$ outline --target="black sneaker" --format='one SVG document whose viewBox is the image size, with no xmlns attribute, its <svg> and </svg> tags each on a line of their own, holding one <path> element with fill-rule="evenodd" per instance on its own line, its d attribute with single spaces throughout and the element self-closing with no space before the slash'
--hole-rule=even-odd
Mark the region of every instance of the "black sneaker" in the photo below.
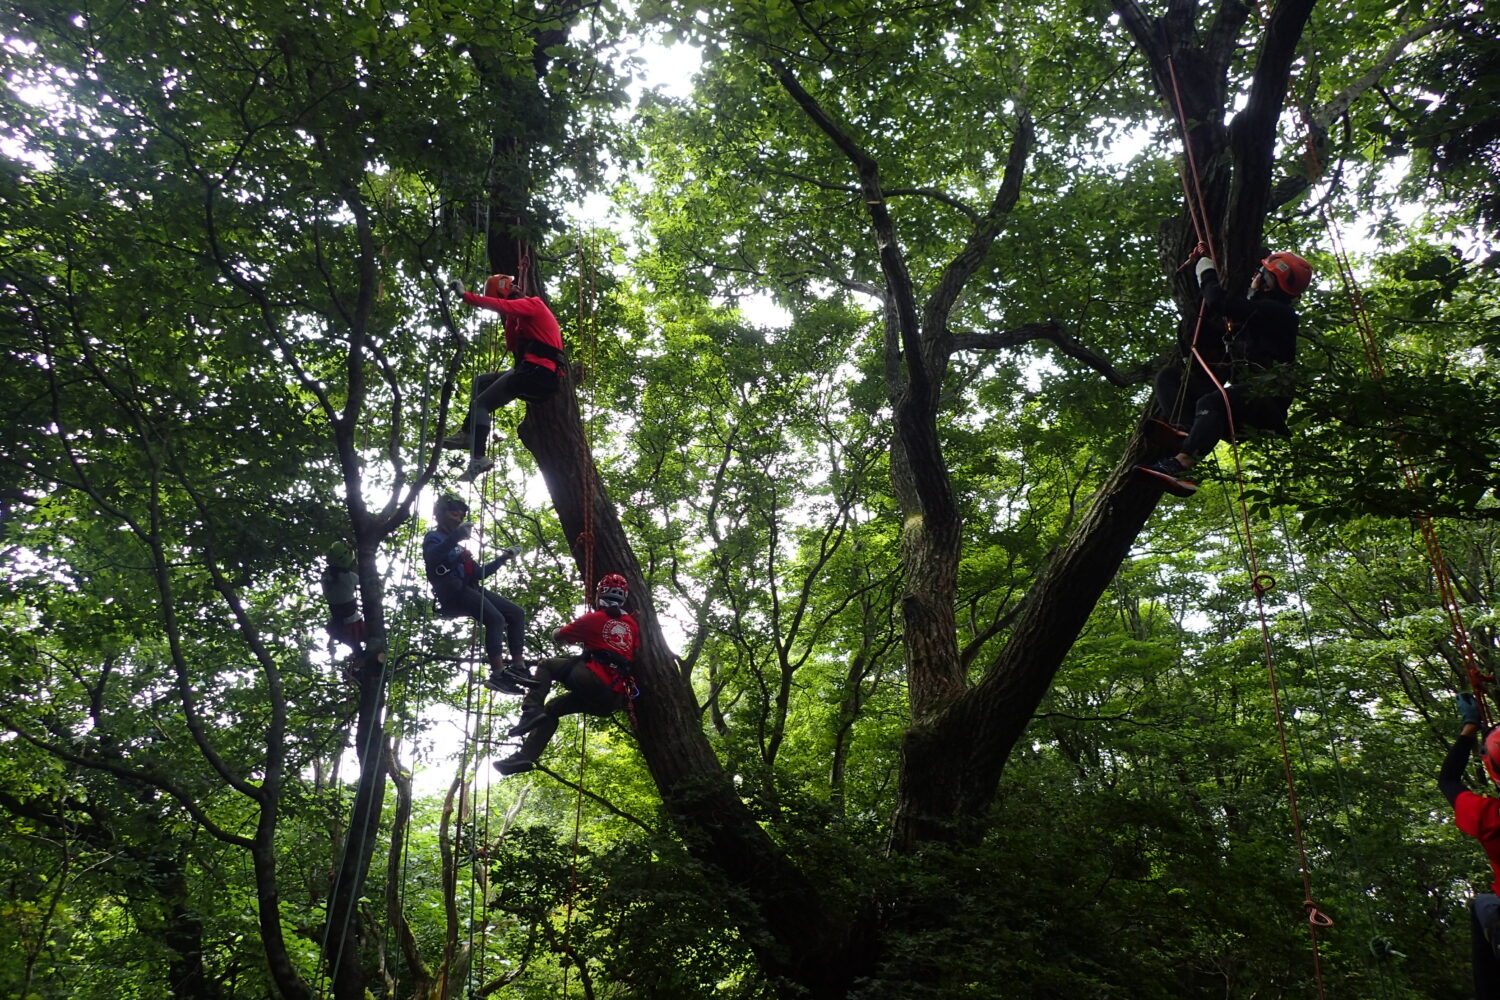
<svg viewBox="0 0 1500 1000">
<path fill-rule="evenodd" d="M 534 769 L 535 765 L 534 761 L 519 754 L 517 754 L 500 761 L 495 762 L 494 767 L 502 776 L 508 776 L 523 773 Z"/>
<path fill-rule="evenodd" d="M 1189 497 L 1196 492 L 1197 484 L 1194 480 L 1187 478 L 1189 470 L 1174 457 L 1167 457 L 1149 465 L 1139 465 L 1135 467 L 1136 473 L 1145 477 L 1167 492 L 1179 497 Z"/>
<path fill-rule="evenodd" d="M 525 693 L 525 688 L 507 673 L 502 671 L 492 672 L 483 685 L 492 690 L 506 694 L 521 695 Z"/>
<path fill-rule="evenodd" d="M 466 431 L 460 432 L 443 438 L 441 442 L 442 448 L 447 449 L 466 451 L 470 450 L 470 434 Z"/>
<path fill-rule="evenodd" d="M 520 737 L 532 731 L 545 719 L 546 713 L 540 708 L 525 708 L 522 713 L 517 723 L 508 730 L 508 735 L 512 737 Z"/>
<path fill-rule="evenodd" d="M 540 686 L 542 682 L 533 676 L 528 670 L 525 661 L 515 660 L 501 671 L 511 682 L 529 688 Z"/>
</svg>

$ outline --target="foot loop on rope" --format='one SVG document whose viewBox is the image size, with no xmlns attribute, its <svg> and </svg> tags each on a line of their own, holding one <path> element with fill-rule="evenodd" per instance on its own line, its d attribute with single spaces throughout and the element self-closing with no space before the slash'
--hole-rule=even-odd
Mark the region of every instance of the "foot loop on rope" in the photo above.
<svg viewBox="0 0 1500 1000">
<path fill-rule="evenodd" d="M 1307 921 L 1313 928 L 1328 928 L 1334 925 L 1333 919 L 1323 912 L 1314 900 L 1307 898 L 1303 904 L 1307 914 Z"/>
<path fill-rule="evenodd" d="M 1251 584 L 1252 590 L 1256 597 L 1262 597 L 1275 588 L 1276 582 L 1274 577 L 1269 574 L 1259 574 L 1252 580 Z"/>
</svg>

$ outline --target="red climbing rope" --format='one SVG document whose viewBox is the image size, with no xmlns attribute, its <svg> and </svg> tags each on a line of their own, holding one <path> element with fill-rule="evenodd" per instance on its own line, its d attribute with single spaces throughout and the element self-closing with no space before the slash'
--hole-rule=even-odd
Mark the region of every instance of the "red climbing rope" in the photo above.
<svg viewBox="0 0 1500 1000">
<path fill-rule="evenodd" d="M 576 541 L 582 548 L 582 567 L 585 607 L 592 608 L 595 583 L 594 474 L 587 421 L 580 407 L 580 425 L 582 432 L 580 459 L 580 476 L 582 491 L 582 529 Z M 587 365 L 578 380 L 580 386 L 592 371 L 597 348 L 597 336 L 593 321 L 593 297 L 592 272 L 589 273 L 588 295 L 585 294 L 585 278 L 586 256 L 581 235 L 577 242 L 578 270 L 578 296 L 577 313 L 580 332 L 584 332 L 589 348 Z"/>
<path fill-rule="evenodd" d="M 1265 661 L 1273 703 L 1273 709 L 1294 837 L 1297 848 L 1314 966 L 1314 976 L 1320 1000 L 1325 996 L 1318 931 L 1334 924 L 1313 899 L 1310 869 L 1301 823 L 1271 640 L 1264 599 L 1275 584 L 1274 578 L 1260 570 L 1254 545 L 1252 525 L 1245 497 L 1245 486 L 1231 404 L 1225 388 L 1198 351 L 1197 338 L 1203 322 L 1202 302 L 1191 348 L 1193 356 L 1208 375 L 1223 399 L 1228 428 L 1228 438 L 1234 458 L 1241 521 L 1244 528 L 1245 552 L 1258 613 Z M 1182 133 L 1191 185 L 1183 178 L 1189 211 L 1200 244 L 1207 248 L 1210 258 L 1217 261 L 1211 240 L 1211 229 L 1190 141 L 1173 62 L 1169 56 L 1167 62 L 1176 114 Z"/>
<path fill-rule="evenodd" d="M 1436 589 L 1448 621 L 1454 644 L 1486 727 L 1494 723 L 1486 686 L 1495 679 L 1481 670 L 1464 621 L 1456 588 L 1432 520 L 1427 514 L 1417 514 L 1416 518 L 1433 575 Z M 1329 236 L 1339 275 L 1350 302 L 1356 328 L 1359 332 L 1371 380 L 1378 383 L 1385 379 L 1385 370 L 1378 342 L 1337 223 L 1327 209 L 1326 202 L 1319 202 L 1319 212 Z M 1398 471 L 1406 488 L 1415 492 L 1420 486 L 1420 476 L 1405 452 L 1405 439 L 1399 418 L 1393 417 L 1390 422 L 1397 441 L 1394 457 Z M 1306 161 L 1311 178 L 1320 179 L 1325 168 L 1316 150 L 1310 113 L 1299 102 L 1298 106 L 1307 136 Z"/>
<path fill-rule="evenodd" d="M 1177 121 L 1185 153 L 1185 162 L 1179 161 L 1179 174 L 1183 183 L 1185 197 L 1198 242 L 1208 246 L 1210 259 L 1218 260 L 1212 240 L 1212 228 L 1209 222 L 1199 174 L 1182 104 L 1182 99 L 1173 59 L 1168 55 L 1167 64 Z"/>
</svg>

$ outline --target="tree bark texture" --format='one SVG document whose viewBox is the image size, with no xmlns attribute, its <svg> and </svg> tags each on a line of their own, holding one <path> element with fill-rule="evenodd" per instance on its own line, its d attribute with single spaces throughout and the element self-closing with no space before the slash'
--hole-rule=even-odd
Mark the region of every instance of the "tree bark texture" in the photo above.
<svg viewBox="0 0 1500 1000">
<path fill-rule="evenodd" d="M 638 745 L 680 836 L 693 854 L 720 871 L 729 884 L 755 904 L 769 941 L 747 933 L 768 973 L 789 979 L 820 998 L 842 996 L 852 978 L 866 967 L 866 938 L 860 922 L 851 920 L 837 901 L 825 897 L 769 837 L 743 803 L 703 733 L 699 707 L 688 679 L 676 669 L 676 658 L 663 636 L 642 571 L 604 484 L 598 481 L 572 381 L 565 381 L 559 391 L 543 401 L 530 404 L 520 428 L 521 440 L 538 462 L 579 568 L 592 563 L 594 579 L 615 572 L 626 577 L 632 597 L 628 607 L 641 629 L 641 646 L 636 658 L 636 675 L 641 691 L 636 707 Z"/>
</svg>

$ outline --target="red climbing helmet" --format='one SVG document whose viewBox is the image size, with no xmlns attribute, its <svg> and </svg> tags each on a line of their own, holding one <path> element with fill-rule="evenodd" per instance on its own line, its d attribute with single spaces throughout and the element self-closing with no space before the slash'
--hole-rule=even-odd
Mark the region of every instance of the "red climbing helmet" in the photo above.
<svg viewBox="0 0 1500 1000">
<path fill-rule="evenodd" d="M 510 297 L 518 291 L 514 277 L 506 274 L 494 274 L 487 278 L 484 288 L 484 294 L 489 297 L 506 299 Z"/>
<path fill-rule="evenodd" d="M 1481 755 L 1486 769 L 1490 777 L 1496 784 L 1500 784 L 1500 727 L 1491 730 L 1484 740 L 1481 746 Z"/>
<path fill-rule="evenodd" d="M 1298 297 L 1310 284 L 1313 272 L 1310 264 L 1298 255 L 1288 252 L 1276 252 L 1270 254 L 1261 261 L 1261 267 L 1271 278 L 1282 292 L 1292 298 Z"/>
<path fill-rule="evenodd" d="M 597 589 L 597 602 L 601 607 L 618 608 L 623 607 L 628 595 L 628 583 L 622 575 L 615 573 L 609 573 L 599 581 Z"/>
</svg>

